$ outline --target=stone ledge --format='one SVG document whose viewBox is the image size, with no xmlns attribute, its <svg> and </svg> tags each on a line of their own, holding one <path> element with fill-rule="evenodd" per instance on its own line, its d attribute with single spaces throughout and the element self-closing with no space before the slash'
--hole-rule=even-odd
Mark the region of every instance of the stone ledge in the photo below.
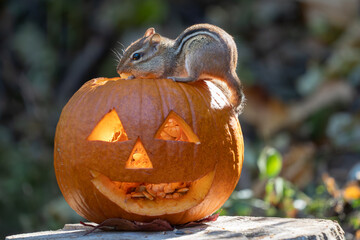
<svg viewBox="0 0 360 240">
<path fill-rule="evenodd" d="M 41 239 L 86 239 L 95 240 L 126 239 L 146 239 L 150 240 L 171 239 L 181 240 L 200 239 L 281 239 L 302 240 L 309 239 L 314 240 L 319 239 L 334 239 L 341 240 L 345 239 L 344 232 L 337 222 L 329 220 L 317 219 L 272 218 L 264 217 L 220 216 L 217 221 L 194 227 L 178 229 L 173 231 L 159 232 L 102 232 L 98 231 L 87 235 L 84 234 L 92 228 L 82 226 L 79 224 L 66 224 L 63 229 L 58 230 L 14 235 L 6 237 L 6 240 L 14 239 L 18 240 L 22 239 L 26 240 Z"/>
</svg>

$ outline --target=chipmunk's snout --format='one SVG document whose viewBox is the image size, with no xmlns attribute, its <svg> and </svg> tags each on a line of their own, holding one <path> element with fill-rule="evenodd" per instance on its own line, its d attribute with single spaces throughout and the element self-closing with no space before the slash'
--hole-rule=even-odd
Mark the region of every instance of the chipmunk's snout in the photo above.
<svg viewBox="0 0 360 240">
<path fill-rule="evenodd" d="M 117 71 L 117 72 L 122 79 L 134 79 L 135 77 L 133 73 L 130 68 L 125 65 L 123 65 L 119 64 L 116 69 Z"/>
<path fill-rule="evenodd" d="M 117 65 L 116 70 L 119 75 L 120 75 L 121 72 L 120 65 Z"/>
<path fill-rule="evenodd" d="M 125 72 L 124 74 L 124 69 L 122 68 L 120 64 L 116 67 L 117 74 L 118 73 L 121 78 L 124 78 Z"/>
<path fill-rule="evenodd" d="M 118 70 L 118 73 L 120 77 L 120 78 L 125 79 L 134 79 L 135 77 L 133 74 L 129 73 L 119 72 Z"/>
</svg>

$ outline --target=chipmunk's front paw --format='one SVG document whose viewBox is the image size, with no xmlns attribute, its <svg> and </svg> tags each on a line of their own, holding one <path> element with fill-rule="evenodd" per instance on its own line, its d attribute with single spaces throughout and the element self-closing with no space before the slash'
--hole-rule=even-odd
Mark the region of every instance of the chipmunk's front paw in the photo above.
<svg viewBox="0 0 360 240">
<path fill-rule="evenodd" d="M 170 79 L 174 81 L 175 83 L 177 80 L 177 78 L 175 77 L 167 77 L 167 79 Z"/>
</svg>

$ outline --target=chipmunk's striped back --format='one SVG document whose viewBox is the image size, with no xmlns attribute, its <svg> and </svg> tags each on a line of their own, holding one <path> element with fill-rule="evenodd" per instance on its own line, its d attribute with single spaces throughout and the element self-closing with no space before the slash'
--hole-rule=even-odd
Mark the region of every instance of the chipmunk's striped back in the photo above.
<svg viewBox="0 0 360 240">
<path fill-rule="evenodd" d="M 210 37 L 219 42 L 219 44 L 227 46 L 234 46 L 235 49 L 229 49 L 232 58 L 233 64 L 237 65 L 237 52 L 236 45 L 233 39 L 227 32 L 220 28 L 213 25 L 207 24 L 199 24 L 191 26 L 182 33 L 175 39 L 175 54 L 177 55 L 181 53 L 184 46 L 186 42 L 187 42 L 193 38 L 202 35 L 206 35 Z"/>
<path fill-rule="evenodd" d="M 220 42 L 221 44 L 221 40 L 218 35 L 218 34 L 208 31 L 208 29 L 204 29 L 200 28 L 198 29 L 196 29 L 186 32 L 178 37 L 176 40 L 177 50 L 176 48 L 175 54 L 179 54 L 181 52 L 184 45 L 187 41 L 194 37 L 201 35 L 207 35 Z"/>
</svg>

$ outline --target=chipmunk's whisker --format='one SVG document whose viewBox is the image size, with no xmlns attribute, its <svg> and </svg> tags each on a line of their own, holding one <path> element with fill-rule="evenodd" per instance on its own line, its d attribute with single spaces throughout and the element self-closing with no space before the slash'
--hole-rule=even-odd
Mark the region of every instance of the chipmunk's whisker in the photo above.
<svg viewBox="0 0 360 240">
<path fill-rule="evenodd" d="M 123 56 L 123 54 L 122 54 L 116 50 L 114 49 L 111 50 L 115 56 L 115 60 L 117 64 L 115 65 L 118 65 L 121 60 Z"/>
<path fill-rule="evenodd" d="M 125 47 L 121 42 L 117 42 L 120 46 L 120 50 L 122 54 L 123 56 L 125 52 Z"/>
</svg>

